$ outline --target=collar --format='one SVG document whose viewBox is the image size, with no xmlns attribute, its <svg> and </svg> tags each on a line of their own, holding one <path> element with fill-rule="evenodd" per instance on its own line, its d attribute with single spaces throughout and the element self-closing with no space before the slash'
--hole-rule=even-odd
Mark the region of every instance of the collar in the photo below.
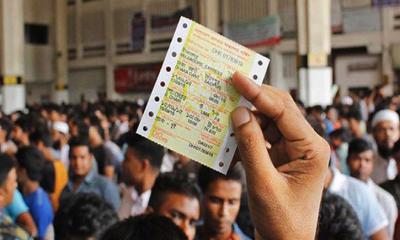
<svg viewBox="0 0 400 240">
<path fill-rule="evenodd" d="M 372 188 L 371 189 L 376 187 L 377 186 L 371 178 L 368 178 L 367 182 L 365 183 L 369 186 L 368 187 Z"/>
<path fill-rule="evenodd" d="M 339 171 L 340 170 L 334 169 L 330 169 L 332 170 L 333 178 L 331 183 L 329 187 L 328 188 L 330 191 L 335 192 L 339 191 L 341 190 L 346 181 L 346 176 Z"/>
<path fill-rule="evenodd" d="M 148 190 L 144 192 L 140 195 L 138 195 L 137 191 L 133 188 L 132 187 L 131 197 L 133 201 L 133 202 L 140 203 L 141 206 L 143 207 L 147 206 L 151 195 L 151 189 Z"/>
<path fill-rule="evenodd" d="M 97 171 L 96 168 L 92 167 L 88 174 L 86 176 L 83 181 L 80 185 L 84 184 L 88 184 L 92 183 L 97 175 Z M 70 182 L 69 180 L 68 184 L 69 187 L 72 191 L 74 183 L 73 181 L 73 178 L 70 178 Z M 81 186 L 77 187 L 80 188 L 80 187 Z"/>
<path fill-rule="evenodd" d="M 97 175 L 96 169 L 92 167 L 90 171 L 87 175 L 84 180 L 85 183 L 89 183 L 93 182 L 94 179 Z"/>
</svg>

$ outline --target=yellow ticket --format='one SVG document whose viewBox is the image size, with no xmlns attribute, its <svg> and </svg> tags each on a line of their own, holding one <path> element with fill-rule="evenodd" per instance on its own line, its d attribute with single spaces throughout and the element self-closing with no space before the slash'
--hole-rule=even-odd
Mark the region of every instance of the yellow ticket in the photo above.
<svg viewBox="0 0 400 240">
<path fill-rule="evenodd" d="M 236 71 L 242 72 L 261 86 L 269 63 L 269 59 L 220 35 L 205 27 L 189 19 L 181 17 L 146 108 L 138 128 L 137 133 L 163 146 L 179 153 L 220 172 L 226 174 L 237 146 L 231 126 L 230 114 L 238 105 L 249 106 L 251 105 L 238 94 L 231 84 L 231 76 Z"/>
</svg>

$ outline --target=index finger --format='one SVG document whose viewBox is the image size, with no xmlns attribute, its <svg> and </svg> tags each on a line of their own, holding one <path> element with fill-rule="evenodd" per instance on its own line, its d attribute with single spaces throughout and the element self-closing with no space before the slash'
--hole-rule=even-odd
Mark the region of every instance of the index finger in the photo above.
<svg viewBox="0 0 400 240">
<path fill-rule="evenodd" d="M 232 78 L 232 84 L 237 91 L 257 108 L 257 110 L 261 112 L 273 120 L 284 137 L 286 139 L 290 141 L 296 141 L 311 137 L 314 131 L 305 119 L 291 97 L 288 93 L 273 87 L 265 85 L 259 86 L 257 85 L 248 78 L 239 72 L 235 72 Z"/>
</svg>

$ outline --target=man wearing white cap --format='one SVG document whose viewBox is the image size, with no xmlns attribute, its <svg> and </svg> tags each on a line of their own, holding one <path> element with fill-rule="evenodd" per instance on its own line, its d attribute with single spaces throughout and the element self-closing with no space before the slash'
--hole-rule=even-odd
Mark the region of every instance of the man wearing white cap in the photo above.
<svg viewBox="0 0 400 240">
<path fill-rule="evenodd" d="M 69 127 L 67 123 L 60 121 L 54 121 L 52 127 L 52 138 L 55 144 L 55 148 L 59 151 L 59 158 L 66 168 L 67 170 L 69 166 L 69 147 L 68 143 L 69 137 Z"/>
<path fill-rule="evenodd" d="M 391 151 L 393 147 L 395 142 L 399 139 L 399 117 L 397 113 L 391 110 L 386 109 L 378 112 L 374 116 L 371 124 L 373 131 L 373 136 L 375 140 L 377 147 L 378 154 L 374 168 L 371 177 L 375 183 L 379 184 L 384 182 L 395 178 L 397 174 L 396 162 L 391 156 Z"/>
</svg>

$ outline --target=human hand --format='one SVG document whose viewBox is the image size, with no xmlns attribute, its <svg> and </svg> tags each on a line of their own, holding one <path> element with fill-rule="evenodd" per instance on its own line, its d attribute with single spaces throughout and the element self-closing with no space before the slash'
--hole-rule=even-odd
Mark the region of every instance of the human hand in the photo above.
<svg viewBox="0 0 400 240">
<path fill-rule="evenodd" d="M 257 110 L 253 112 L 246 108 L 242 107 L 237 108 L 232 114 L 235 136 L 237 140 L 240 157 L 246 173 L 250 212 L 256 229 L 261 238 L 276 239 L 314 239 L 316 231 L 319 209 L 325 176 L 327 172 L 330 150 L 328 143 L 316 133 L 304 118 L 288 93 L 266 85 L 258 86 L 245 76 L 239 73 L 234 73 L 232 80 L 232 84 L 239 93 L 253 104 Z"/>
</svg>

